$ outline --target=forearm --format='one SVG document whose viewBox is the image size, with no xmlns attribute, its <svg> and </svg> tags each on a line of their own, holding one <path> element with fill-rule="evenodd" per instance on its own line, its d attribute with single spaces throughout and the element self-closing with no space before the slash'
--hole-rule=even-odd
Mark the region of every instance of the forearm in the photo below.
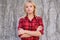
<svg viewBox="0 0 60 40">
<path fill-rule="evenodd" d="M 32 36 L 41 36 L 41 33 L 38 31 L 31 31 L 25 30 L 25 34 L 26 33 Z"/>
<path fill-rule="evenodd" d="M 24 38 L 31 37 L 31 35 L 27 34 L 23 34 L 22 33 L 21 38 Z"/>
<path fill-rule="evenodd" d="M 24 34 L 25 34 L 25 33 L 30 35 L 31 36 L 41 36 L 41 32 L 38 30 L 42 30 L 41 26 L 39 26 L 36 31 L 32 31 L 20 29 L 19 31 L 19 35 Z"/>
</svg>

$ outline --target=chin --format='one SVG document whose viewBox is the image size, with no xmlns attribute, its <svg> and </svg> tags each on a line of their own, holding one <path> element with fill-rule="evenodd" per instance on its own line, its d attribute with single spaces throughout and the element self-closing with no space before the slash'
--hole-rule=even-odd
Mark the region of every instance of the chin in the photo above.
<svg viewBox="0 0 60 40">
<path fill-rule="evenodd" d="M 32 14 L 30 12 L 27 14 Z"/>
<path fill-rule="evenodd" d="M 28 14 L 31 14 L 33 12 L 28 12 Z"/>
</svg>

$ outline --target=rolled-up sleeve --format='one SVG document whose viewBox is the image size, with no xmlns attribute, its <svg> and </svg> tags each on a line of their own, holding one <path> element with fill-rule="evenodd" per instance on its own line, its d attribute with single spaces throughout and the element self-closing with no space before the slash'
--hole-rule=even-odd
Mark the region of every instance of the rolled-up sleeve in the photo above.
<svg viewBox="0 0 60 40">
<path fill-rule="evenodd" d="M 18 28 L 19 31 L 20 29 L 21 27 L 22 29 L 22 21 L 23 23 L 22 19 L 23 18 L 19 19 Z M 22 35 L 17 35 L 20 37 Z"/>
<path fill-rule="evenodd" d="M 39 26 L 43 27 L 42 28 L 40 31 L 40 32 L 43 36 L 44 32 L 44 27 L 42 18 L 40 16 L 39 21 Z"/>
</svg>

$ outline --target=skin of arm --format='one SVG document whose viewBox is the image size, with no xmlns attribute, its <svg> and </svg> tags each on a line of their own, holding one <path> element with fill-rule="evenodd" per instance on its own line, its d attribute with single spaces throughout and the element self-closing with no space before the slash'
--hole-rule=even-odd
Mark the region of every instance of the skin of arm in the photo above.
<svg viewBox="0 0 60 40">
<path fill-rule="evenodd" d="M 35 31 L 23 30 L 21 28 L 20 33 L 20 34 L 24 34 L 20 37 L 24 38 L 22 37 L 26 37 L 37 36 L 41 36 L 41 33 L 38 31 L 42 29 L 42 26 L 39 26 L 36 31 Z"/>
<path fill-rule="evenodd" d="M 36 31 L 33 31 L 25 30 L 25 34 L 26 33 L 32 36 L 41 36 L 41 32 L 40 34 L 39 30 L 42 30 L 42 26 L 39 26 Z"/>
<path fill-rule="evenodd" d="M 31 37 L 32 36 L 28 34 L 24 34 L 20 37 L 23 38 Z"/>
<path fill-rule="evenodd" d="M 22 35 L 20 37 L 22 38 L 31 37 L 31 35 L 25 33 L 25 32 L 21 27 L 18 31 L 18 35 Z"/>
<path fill-rule="evenodd" d="M 41 36 L 41 33 L 38 31 L 31 31 L 25 30 L 26 33 L 32 36 Z"/>
</svg>

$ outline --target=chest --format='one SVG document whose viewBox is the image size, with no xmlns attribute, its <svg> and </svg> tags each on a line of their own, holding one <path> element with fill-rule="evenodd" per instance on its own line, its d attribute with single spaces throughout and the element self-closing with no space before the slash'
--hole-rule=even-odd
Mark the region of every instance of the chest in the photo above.
<svg viewBox="0 0 60 40">
<path fill-rule="evenodd" d="M 24 20 L 23 23 L 23 29 L 28 30 L 37 30 L 38 26 L 39 25 L 38 20 L 28 21 L 29 20 Z"/>
</svg>

